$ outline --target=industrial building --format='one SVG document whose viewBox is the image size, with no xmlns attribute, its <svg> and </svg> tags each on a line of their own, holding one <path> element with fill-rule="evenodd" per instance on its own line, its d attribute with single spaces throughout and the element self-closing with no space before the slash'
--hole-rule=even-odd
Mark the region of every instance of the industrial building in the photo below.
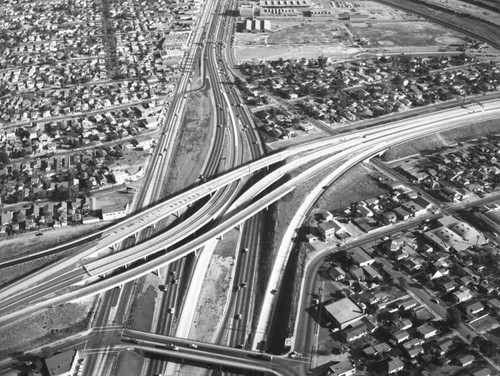
<svg viewBox="0 0 500 376">
<path fill-rule="evenodd" d="M 266 32 L 270 32 L 271 28 L 271 24 L 269 20 L 250 19 L 246 19 L 240 27 L 240 30 L 243 32 L 251 33 Z"/>
</svg>

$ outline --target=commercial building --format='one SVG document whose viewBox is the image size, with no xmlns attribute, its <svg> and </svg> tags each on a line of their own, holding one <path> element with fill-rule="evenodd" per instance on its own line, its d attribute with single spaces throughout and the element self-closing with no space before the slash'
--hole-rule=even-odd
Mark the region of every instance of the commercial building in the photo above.
<svg viewBox="0 0 500 376">
<path fill-rule="evenodd" d="M 361 267 L 369 266 L 375 262 L 374 258 L 371 257 L 364 249 L 360 247 L 357 247 L 353 249 L 348 251 L 348 253 L 354 264 L 358 265 Z"/>
<path fill-rule="evenodd" d="M 253 18 L 255 13 L 255 8 L 254 4 L 242 4 L 239 9 L 239 13 L 241 17 L 249 18 Z"/>
<path fill-rule="evenodd" d="M 476 216 L 483 221 L 491 228 L 496 232 L 500 232 L 500 213 L 498 208 L 491 208 L 491 209 L 484 205 L 478 213 L 476 213 Z"/>
<path fill-rule="evenodd" d="M 311 4 L 309 0 L 260 0 L 260 4 L 259 2 L 261 8 L 267 7 L 288 8 L 307 8 L 311 6 Z"/>
<path fill-rule="evenodd" d="M 341 329 L 345 329 L 345 328 L 359 320 L 365 315 L 362 309 L 353 301 L 348 297 L 332 302 L 324 306 L 324 308 L 330 316 L 335 326 Z"/>
<path fill-rule="evenodd" d="M 325 240 L 332 240 L 336 236 L 340 238 L 344 238 L 350 235 L 344 227 L 336 220 L 332 219 L 322 223 L 318 224 L 318 229 L 320 233 Z"/>
<path fill-rule="evenodd" d="M 467 224 L 451 216 L 441 218 L 438 222 L 442 225 L 435 229 L 430 230 L 424 233 L 424 238 L 441 250 L 449 251 L 453 249 L 458 252 L 463 251 L 473 246 L 486 243 L 486 239 L 483 234 Z"/>
<path fill-rule="evenodd" d="M 128 203 L 125 205 L 111 205 L 103 206 L 102 211 L 102 216 L 103 220 L 112 220 L 122 218 L 126 216 L 127 215 Z"/>
</svg>

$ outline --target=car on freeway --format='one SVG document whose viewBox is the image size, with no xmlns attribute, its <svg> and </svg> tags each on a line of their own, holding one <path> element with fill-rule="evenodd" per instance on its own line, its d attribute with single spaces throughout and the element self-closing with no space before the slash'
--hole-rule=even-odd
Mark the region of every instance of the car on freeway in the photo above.
<svg viewBox="0 0 500 376">
<path fill-rule="evenodd" d="M 247 286 L 247 282 L 242 282 L 242 284 L 241 282 L 239 286 L 242 288 L 245 288 Z"/>
<path fill-rule="evenodd" d="M 194 343 L 192 343 L 188 345 L 188 347 L 194 349 L 198 348 L 198 345 Z"/>
<path fill-rule="evenodd" d="M 175 308 L 174 307 L 170 307 L 169 309 L 168 307 L 167 313 L 172 314 L 175 312 Z"/>
<path fill-rule="evenodd" d="M 179 278 L 174 278 L 176 279 L 172 279 L 171 282 L 173 284 L 178 284 Z"/>
<path fill-rule="evenodd" d="M 178 351 L 179 349 L 179 347 L 173 343 L 170 343 L 168 347 L 172 350 L 174 351 Z"/>
<path fill-rule="evenodd" d="M 247 248 L 249 247 L 246 247 L 242 249 L 242 253 L 247 253 L 249 249 Z"/>
<path fill-rule="evenodd" d="M 297 351 L 293 351 L 289 353 L 289 357 L 291 358 L 295 358 L 297 355 Z"/>
<path fill-rule="evenodd" d="M 238 320 L 242 318 L 242 314 L 240 313 L 239 313 L 235 315 L 234 318 L 236 320 Z"/>
</svg>

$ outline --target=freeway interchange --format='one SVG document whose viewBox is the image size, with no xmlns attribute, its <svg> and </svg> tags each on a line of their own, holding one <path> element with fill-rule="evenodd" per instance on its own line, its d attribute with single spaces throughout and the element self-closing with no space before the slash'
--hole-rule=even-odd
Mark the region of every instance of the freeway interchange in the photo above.
<svg viewBox="0 0 500 376">
<path fill-rule="evenodd" d="M 156 237 L 112 255 L 95 260 L 84 267 L 78 266 L 70 271 L 42 283 L 22 287 L 6 288 L 1 291 L 2 301 L 0 305 L 0 324 L 4 324 L 15 317 L 19 317 L 45 307 L 101 292 L 123 284 L 181 258 L 197 249 L 211 239 L 223 234 L 257 213 L 292 190 L 299 184 L 336 161 L 348 160 L 348 163 L 337 172 L 337 177 L 356 163 L 379 153 L 392 145 L 441 130 L 467 125 L 474 119 L 484 119 L 497 118 L 500 114 L 500 106 L 497 101 L 485 102 L 485 111 L 477 114 L 467 114 L 463 109 L 447 110 L 448 117 L 443 113 L 422 118 L 403 121 L 396 126 L 392 124 L 373 128 L 361 135 L 355 135 L 347 140 L 333 137 L 327 141 L 323 140 L 287 150 L 285 154 L 280 153 L 263 158 L 246 166 L 234 170 L 155 206 L 124 221 L 119 229 L 124 235 L 114 234 L 118 238 L 147 227 L 184 206 L 194 202 L 225 186 L 239 180 L 247 174 L 282 160 L 287 155 L 295 154 L 293 150 L 316 150 L 312 155 L 327 157 L 324 161 L 316 164 L 292 180 L 276 188 L 265 196 L 252 203 L 252 196 L 244 196 L 246 202 L 240 204 L 236 213 L 226 214 L 217 226 L 184 245 L 163 255 L 117 274 L 111 274 L 117 268 L 147 257 L 170 247 L 214 219 L 210 210 L 201 212 L 188 228 L 183 228 L 183 223 Z M 254 184 L 252 188 L 257 193 L 263 191 L 273 182 L 279 180 L 283 172 L 279 170 L 270 178 L 264 178 Z M 292 165 L 311 160 L 311 155 L 306 154 L 292 161 Z M 112 241 L 107 237 L 103 239 L 106 245 L 100 248 L 108 247 Z M 55 297 L 46 297 L 53 292 L 63 292 Z M 49 269 L 53 273 L 58 269 L 53 267 Z M 356 158 L 352 158 L 351 154 L 357 154 Z"/>
<path fill-rule="evenodd" d="M 231 83 L 226 45 L 230 44 L 234 19 L 220 16 L 236 5 L 228 1 L 213 6 L 208 3 L 204 21 L 211 26 L 202 33 L 200 28 L 194 38 L 195 43 L 202 44 L 203 68 L 207 75 L 215 107 L 215 130 L 210 155 L 203 168 L 204 182 L 166 200 L 158 202 L 161 185 L 167 170 L 170 155 L 185 104 L 185 95 L 189 82 L 189 73 L 184 73 L 179 84 L 169 113 L 164 115 L 164 132 L 145 177 L 151 182 L 137 200 L 143 204 L 157 202 L 145 210 L 139 210 L 124 220 L 104 230 L 96 243 L 88 247 L 82 246 L 78 256 L 61 261 L 0 290 L 0 327 L 45 308 L 108 291 L 134 281 L 140 277 L 169 265 L 204 247 L 210 241 L 243 224 L 240 249 L 257 249 L 262 225 L 260 215 L 261 211 L 287 194 L 300 184 L 337 163 L 341 165 L 329 176 L 332 182 L 356 164 L 381 152 L 391 146 L 433 133 L 467 125 L 473 122 L 500 117 L 500 101 L 483 102 L 483 112 L 471 113 L 465 108 L 456 108 L 310 142 L 265 156 L 259 138 L 248 112 L 243 109 L 237 91 Z M 218 342 L 225 342 L 226 347 L 129 330 L 123 330 L 121 346 L 126 349 L 204 363 L 220 364 L 228 369 L 245 369 L 279 375 L 301 375 L 309 363 L 307 358 L 295 360 L 276 357 L 271 363 L 254 352 L 233 348 L 238 345 L 246 346 L 249 318 L 253 312 L 252 299 L 255 282 L 256 257 L 245 252 L 238 254 L 236 280 L 248 283 L 250 287 L 232 295 L 226 323 L 242 311 L 244 319 L 234 325 L 239 329 L 228 334 L 219 333 Z M 153 237 L 148 236 L 148 228 L 204 200 L 196 211 L 166 230 Z M 276 186 L 283 175 L 301 166 L 308 166 L 288 182 Z M 157 346 L 166 342 L 178 344 L 180 350 L 171 350 Z M 131 235 L 142 240 L 126 246 L 122 245 Z M 189 51 L 186 61 L 193 63 L 196 49 Z M 268 294 L 269 306 L 276 304 L 273 296 Z M 222 164 L 224 146 L 230 151 Z M 306 326 L 298 336 L 308 337 Z M 266 174 L 254 175 L 281 164 Z M 250 178 L 250 183 L 244 190 L 242 182 Z M 169 296 L 168 302 L 177 301 L 177 296 Z M 244 145 L 249 149 L 249 155 L 243 155 Z M 182 270 L 182 265 L 169 270 Z M 211 43 L 216 48 L 206 48 Z M 194 342 L 197 348 L 189 347 Z"/>
</svg>

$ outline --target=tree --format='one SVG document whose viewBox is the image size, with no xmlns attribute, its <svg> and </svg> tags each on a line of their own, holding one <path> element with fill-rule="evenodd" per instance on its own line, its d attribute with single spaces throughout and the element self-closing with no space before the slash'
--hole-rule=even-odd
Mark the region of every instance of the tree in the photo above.
<svg viewBox="0 0 500 376">
<path fill-rule="evenodd" d="M 485 356 L 487 357 L 491 357 L 495 356 L 498 352 L 498 345 L 494 342 L 483 337 L 479 336 L 478 336 L 473 339 L 472 344 L 475 346 L 479 347 L 480 352 Z"/>
<path fill-rule="evenodd" d="M 318 66 L 322 68 L 325 67 L 328 61 L 328 58 L 324 56 L 319 56 L 318 59 Z"/>
<path fill-rule="evenodd" d="M 462 318 L 461 312 L 455 307 L 449 307 L 447 313 L 447 318 L 446 322 L 449 327 L 455 329 L 457 329 L 463 321 Z"/>
<path fill-rule="evenodd" d="M 6 151 L 2 150 L 0 152 L 0 164 L 6 165 L 10 163 L 10 159 Z"/>
<path fill-rule="evenodd" d="M 486 340 L 480 347 L 481 353 L 487 357 L 492 357 L 498 354 L 498 347 L 496 343 L 490 340 Z"/>
<path fill-rule="evenodd" d="M 393 83 L 396 85 L 402 85 L 404 81 L 403 77 L 399 76 L 401 75 L 396 75 L 393 80 Z"/>
<path fill-rule="evenodd" d="M 404 276 L 400 276 L 396 279 L 398 280 L 398 284 L 399 284 L 401 288 L 406 289 L 407 287 L 407 281 L 405 277 Z"/>
</svg>

